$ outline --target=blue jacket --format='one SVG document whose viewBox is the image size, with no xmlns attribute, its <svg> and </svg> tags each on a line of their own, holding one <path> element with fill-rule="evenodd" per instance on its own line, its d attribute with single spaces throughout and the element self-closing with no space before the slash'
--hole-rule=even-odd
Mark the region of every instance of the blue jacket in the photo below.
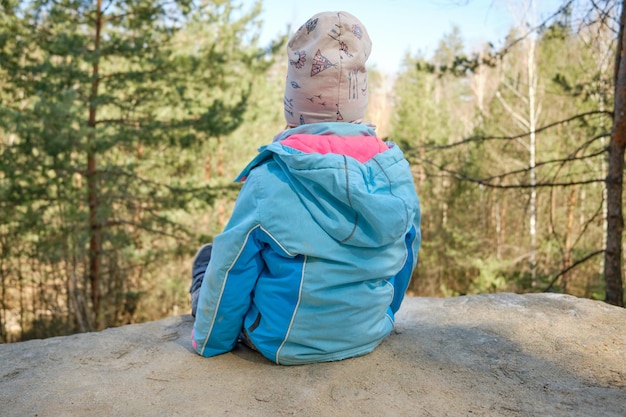
<svg viewBox="0 0 626 417">
<path fill-rule="evenodd" d="M 420 243 L 420 209 L 409 165 L 396 145 L 380 141 L 371 129 L 363 125 L 333 122 L 305 125 L 287 131 L 273 143 L 260 149 L 259 154 L 237 178 L 244 182 L 228 225 L 214 240 L 212 256 L 202 284 L 194 328 L 193 344 L 199 354 L 208 357 L 231 351 L 241 335 L 267 358 L 279 364 L 291 365 L 337 360 L 369 353 L 392 331 L 395 311 L 399 308 L 417 260 L 417 254 Z"/>
</svg>

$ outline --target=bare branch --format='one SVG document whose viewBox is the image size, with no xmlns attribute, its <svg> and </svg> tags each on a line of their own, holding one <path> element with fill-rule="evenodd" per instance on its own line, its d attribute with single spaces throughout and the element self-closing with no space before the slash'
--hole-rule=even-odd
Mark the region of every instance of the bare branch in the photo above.
<svg viewBox="0 0 626 417">
<path fill-rule="evenodd" d="M 542 292 L 549 292 L 560 277 L 564 275 L 571 270 L 590 259 L 597 255 L 604 253 L 606 250 L 602 249 L 593 252 L 578 260 L 571 265 L 567 268 L 559 272 L 552 280 L 549 284 Z"/>
<path fill-rule="evenodd" d="M 550 21 L 564 12 L 573 4 L 574 0 L 569 0 L 555 12 L 551 15 L 547 17 L 544 21 L 540 23 L 536 26 L 532 27 L 523 35 L 504 47 L 501 51 L 496 54 L 497 57 L 501 57 L 504 55 L 517 44 L 521 42 L 527 38 L 532 34 L 538 30 L 544 28 L 548 23 Z"/>
<path fill-rule="evenodd" d="M 494 140 L 505 140 L 507 141 L 519 139 L 530 135 L 530 132 L 525 132 L 518 135 L 508 136 L 474 136 L 446 145 L 429 146 L 426 150 L 428 152 L 456 147 L 462 145 L 473 142 L 489 141 Z M 612 112 L 604 110 L 595 110 L 575 115 L 566 119 L 551 123 L 536 129 L 535 134 L 552 128 L 559 125 L 568 123 L 578 119 L 584 118 L 588 116 L 599 115 L 606 115 L 612 118 L 613 116 Z"/>
<path fill-rule="evenodd" d="M 592 158 L 606 153 L 608 151 L 606 149 L 602 149 L 591 154 L 580 156 L 579 157 L 573 156 L 566 156 L 568 157 L 539 162 L 535 164 L 535 168 L 548 165 L 557 164 L 557 163 L 562 165 L 568 162 L 579 160 L 584 160 Z M 525 168 L 490 177 L 483 178 L 486 181 L 490 181 L 496 179 L 500 179 L 508 176 L 530 172 L 529 171 L 533 168 L 529 167 L 525 167 Z"/>
<path fill-rule="evenodd" d="M 530 168 L 527 167 L 521 170 L 510 172 L 486 178 L 477 178 L 469 177 L 464 174 L 457 171 L 451 170 L 424 159 L 415 159 L 422 163 L 430 165 L 438 170 L 447 174 L 451 177 L 459 180 L 466 181 L 492 188 L 505 189 L 525 189 L 535 187 L 565 187 L 604 182 L 605 178 L 601 178 L 572 181 L 564 181 L 538 182 L 534 185 L 528 184 L 504 184 L 491 182 L 494 180 L 499 179 L 519 173 L 527 172 Z M 606 151 L 602 151 L 588 157 L 596 156 Z M 561 162 L 561 160 L 549 161 L 551 163 Z M 583 159 L 582 158 L 574 158 L 576 159 Z"/>
<path fill-rule="evenodd" d="M 603 214 L 605 200 L 603 196 L 598 205 L 598 207 L 594 214 L 586 221 L 578 236 L 574 242 L 573 241 L 572 247 L 575 247 L 583 237 L 589 226 L 592 222 L 596 220 L 597 217 Z"/>
<path fill-rule="evenodd" d="M 501 95 L 500 91 L 496 91 L 496 96 L 498 100 L 507 111 L 517 122 L 520 127 L 524 129 L 529 129 L 529 124 L 527 120 L 521 115 L 515 111 Z"/>
<path fill-rule="evenodd" d="M 480 66 L 486 65 L 492 67 L 517 45 L 539 30 L 545 28 L 551 20 L 563 13 L 574 3 L 574 0 L 569 0 L 552 14 L 543 21 L 537 25 L 529 28 L 526 32 L 503 47 L 498 51 L 491 53 L 474 55 L 471 59 L 464 57 L 456 57 L 455 61 L 451 68 L 444 66 L 438 67 L 439 71 L 443 73 L 448 71 L 457 76 L 461 76 L 468 72 L 473 72 Z M 435 67 L 427 66 L 427 70 L 434 72 Z M 489 45 L 493 48 L 493 45 Z"/>
</svg>

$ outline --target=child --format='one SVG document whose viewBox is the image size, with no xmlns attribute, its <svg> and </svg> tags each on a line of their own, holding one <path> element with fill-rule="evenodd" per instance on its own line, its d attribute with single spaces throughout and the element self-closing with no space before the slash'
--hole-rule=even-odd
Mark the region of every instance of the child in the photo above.
<svg viewBox="0 0 626 417">
<path fill-rule="evenodd" d="M 340 360 L 369 353 L 392 331 L 395 311 L 399 308 L 417 260 L 420 237 L 420 211 L 409 165 L 396 145 L 378 140 L 372 127 L 362 123 L 368 100 L 366 63 L 372 43 L 363 24 L 347 12 L 324 12 L 314 16 L 294 34 L 287 46 L 289 58 L 284 107 L 288 128 L 261 150 L 235 181 L 244 181 L 229 223 L 213 243 L 200 248 L 193 265 L 192 312 L 195 317 L 193 345 L 198 354 L 208 357 L 232 351 L 239 339 L 277 364 L 291 365 Z"/>
</svg>

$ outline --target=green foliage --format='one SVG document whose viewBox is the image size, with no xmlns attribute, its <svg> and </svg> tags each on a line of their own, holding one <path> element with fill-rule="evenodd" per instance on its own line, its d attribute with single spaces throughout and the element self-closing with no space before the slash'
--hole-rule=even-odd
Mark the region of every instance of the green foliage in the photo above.
<svg viewBox="0 0 626 417">
<path fill-rule="evenodd" d="M 3 341 L 7 339 L 6 324 L 17 316 L 26 321 L 49 317 L 34 323 L 33 334 L 46 323 L 65 323 L 68 331 L 97 329 L 132 321 L 144 301 L 162 302 L 166 312 L 173 304 L 183 305 L 185 274 L 171 269 L 170 281 L 161 294 L 160 271 L 172 264 L 177 265 L 194 251 L 200 239 L 211 238 L 188 221 L 188 213 L 206 209 L 217 199 L 237 191 L 226 185 L 211 186 L 198 178 L 199 153 L 206 150 L 212 140 L 234 132 L 244 121 L 254 81 L 269 70 L 282 39 L 264 49 L 256 44 L 260 2 L 248 11 L 229 1 L 218 0 L 195 3 L 184 0 L 168 2 L 146 0 L 111 3 L 98 10 L 98 3 L 71 0 L 30 2 L 8 1 L 0 5 L 0 272 L 3 293 L 0 320 Z"/>
<path fill-rule="evenodd" d="M 131 0 L 109 4 L 98 12 L 96 4 L 76 0 L 0 1 L 0 342 L 72 333 L 188 312 L 189 261 L 197 247 L 221 231 L 228 219 L 240 185 L 230 183 L 255 152 L 285 126 L 282 114 L 284 67 L 275 62 L 285 36 L 265 47 L 258 44 L 260 2 L 247 11 L 231 0 L 186 1 Z M 574 30 L 569 12 L 537 32 L 537 165 L 537 266 L 531 269 L 529 243 L 529 165 L 527 128 L 521 123 L 528 100 L 524 39 L 511 30 L 509 46 L 498 52 L 489 44 L 467 55 L 459 28 L 453 28 L 441 40 L 433 57 L 408 56 L 394 86 L 390 138 L 403 148 L 411 160 L 423 212 L 421 257 L 410 290 L 413 294 L 443 296 L 501 291 L 539 291 L 545 288 L 598 299 L 605 297 L 601 263 L 595 256 L 560 275 L 556 275 L 603 247 L 605 154 L 612 97 L 613 34 L 603 25 Z"/>
<path fill-rule="evenodd" d="M 611 79 L 612 36 L 608 27 L 596 26 L 577 32 L 572 27 L 570 16 L 566 14 L 537 32 L 535 56 L 537 80 L 535 87 L 536 182 L 537 228 L 536 266 L 531 265 L 529 226 L 530 199 L 529 122 L 529 90 L 527 36 L 519 36 L 512 29 L 509 46 L 496 53 L 489 44 L 470 58 L 465 53 L 458 28 L 443 37 L 432 58 L 408 57 L 394 89 L 396 102 L 392 138 L 407 150 L 412 162 L 423 211 L 423 242 L 419 264 L 410 288 L 413 294 L 444 296 L 493 291 L 540 291 L 548 286 L 556 274 L 604 246 L 603 214 L 606 136 L 610 126 L 607 110 L 612 102 Z M 601 284 L 597 258 L 591 258 L 557 279 L 556 290 L 591 298 Z"/>
<path fill-rule="evenodd" d="M 479 272 L 478 276 L 471 281 L 470 288 L 470 293 L 476 294 L 479 293 L 494 293 L 502 290 L 506 288 L 507 284 L 505 276 L 503 272 L 505 262 L 492 258 L 487 259 L 474 259 L 474 266 Z"/>
</svg>

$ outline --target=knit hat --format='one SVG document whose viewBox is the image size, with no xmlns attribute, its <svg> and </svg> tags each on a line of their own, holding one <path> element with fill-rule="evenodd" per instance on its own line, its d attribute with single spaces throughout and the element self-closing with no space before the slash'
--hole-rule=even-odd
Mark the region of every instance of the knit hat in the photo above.
<svg viewBox="0 0 626 417">
<path fill-rule="evenodd" d="M 291 126 L 322 122 L 358 122 L 364 117 L 368 101 L 367 71 L 365 65 L 371 50 L 371 41 L 365 27 L 357 18 L 346 12 L 323 12 L 315 15 L 299 28 L 288 43 L 287 48 L 289 60 L 284 100 L 284 111 L 287 124 Z"/>
</svg>

